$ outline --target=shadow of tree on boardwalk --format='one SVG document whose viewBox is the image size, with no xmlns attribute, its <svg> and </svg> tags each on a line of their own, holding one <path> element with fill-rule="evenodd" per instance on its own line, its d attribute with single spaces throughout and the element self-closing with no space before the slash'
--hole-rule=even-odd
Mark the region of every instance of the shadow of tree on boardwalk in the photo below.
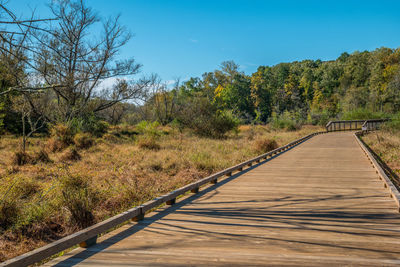
<svg viewBox="0 0 400 267">
<path fill-rule="evenodd" d="M 362 196 L 358 190 L 354 189 L 348 194 L 334 194 L 317 197 L 293 196 L 272 197 L 266 200 L 257 199 L 244 201 L 205 201 L 220 193 L 218 188 L 242 175 L 243 172 L 226 179 L 178 202 L 172 206 L 161 209 L 137 224 L 132 223 L 130 227 L 104 240 L 100 243 L 82 251 L 55 266 L 71 266 L 77 264 L 144 229 L 157 235 L 168 236 L 172 239 L 170 244 L 184 243 L 198 236 L 206 237 L 215 240 L 228 240 L 245 243 L 266 242 L 279 246 L 290 244 L 302 244 L 312 249 L 327 247 L 344 249 L 358 253 L 366 251 L 383 255 L 388 258 L 396 259 L 395 254 L 400 252 L 396 246 L 391 247 L 371 248 L 359 246 L 339 244 L 325 240 L 306 239 L 295 237 L 289 239 L 271 234 L 271 230 L 279 230 L 315 233 L 333 233 L 352 236 L 354 238 L 374 236 L 390 239 L 394 242 L 399 239 L 400 229 L 386 229 L 385 225 L 399 219 L 399 215 L 394 213 L 380 212 L 368 212 L 344 203 L 349 200 L 362 199 L 372 199 L 381 195 L 372 193 Z M 264 229 L 266 234 L 262 236 L 249 233 L 242 233 L 236 230 L 243 226 Z M 165 243 L 138 247 L 134 250 L 154 249 L 169 246 Z M 339 204 L 333 208 L 322 205 L 312 207 L 313 204 L 334 200 Z M 170 213 L 175 214 L 182 219 L 163 218 Z M 185 238 L 178 240 L 174 238 L 179 231 Z M 289 245 L 288 249 L 299 250 L 299 246 Z M 261 163 L 244 171 L 244 173 L 258 167 Z M 233 228 L 229 233 L 218 228 L 225 229 Z M 342 211 L 351 208 L 352 212 Z M 262 203 L 262 208 L 256 205 Z M 239 205 L 244 207 L 233 207 Z"/>
</svg>

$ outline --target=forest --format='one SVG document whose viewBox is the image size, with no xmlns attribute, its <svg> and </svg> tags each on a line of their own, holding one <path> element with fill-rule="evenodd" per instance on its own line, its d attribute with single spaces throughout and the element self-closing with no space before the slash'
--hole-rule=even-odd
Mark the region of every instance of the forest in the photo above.
<svg viewBox="0 0 400 267">
<path fill-rule="evenodd" d="M 240 66 L 232 61 L 224 61 L 216 71 L 204 73 L 201 78 L 195 77 L 183 82 L 177 81 L 172 87 L 162 82 L 156 75 L 132 84 L 121 77 L 112 89 L 101 88 L 107 93 L 99 96 L 95 88 L 87 88 L 81 85 L 70 88 L 61 86 L 56 88 L 46 83 L 42 86 L 50 88 L 34 91 L 15 91 L 5 94 L 13 86 L 18 87 L 18 81 L 34 74 L 28 72 L 29 67 L 20 62 L 18 73 L 22 78 L 15 78 L 7 66 L 10 55 L 3 55 L 1 71 L 1 80 L 0 125 L 3 132 L 21 134 L 25 123 L 27 132 L 34 131 L 48 131 L 51 125 L 65 123 L 79 131 L 85 131 L 100 134 L 105 124 L 115 125 L 120 123 L 135 124 L 141 121 L 155 121 L 163 125 L 171 124 L 190 129 L 202 136 L 222 137 L 225 133 L 241 124 L 265 124 L 270 123 L 276 127 L 297 129 L 302 124 L 324 125 L 331 119 L 361 119 L 390 117 L 400 111 L 400 49 L 395 49 L 382 47 L 372 51 L 342 53 L 335 61 L 307 60 L 279 64 L 272 66 L 261 66 L 249 76 L 239 70 Z M 56 66 L 60 69 L 51 74 L 46 72 L 44 79 L 53 79 L 60 83 L 68 83 L 61 77 L 88 75 L 77 69 L 70 73 L 58 62 L 47 62 L 47 68 Z M 110 76 L 100 75 L 99 82 Z M 134 73 L 141 65 L 134 65 Z M 59 72 L 69 74 L 59 76 Z"/>
</svg>

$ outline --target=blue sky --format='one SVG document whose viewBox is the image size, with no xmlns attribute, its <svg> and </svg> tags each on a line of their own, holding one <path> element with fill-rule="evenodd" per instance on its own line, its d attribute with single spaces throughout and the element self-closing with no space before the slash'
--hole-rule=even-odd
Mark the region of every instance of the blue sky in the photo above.
<svg viewBox="0 0 400 267">
<path fill-rule="evenodd" d="M 223 60 L 233 60 L 240 65 L 242 70 L 249 74 L 255 71 L 259 65 L 272 65 L 282 62 L 307 59 L 331 60 L 337 57 L 343 52 L 370 50 L 384 46 L 394 48 L 400 47 L 400 1 L 367 1 L 338 0 L 302 1 L 218 0 L 104 0 L 87 0 L 88 5 L 92 7 L 102 16 L 111 16 L 121 14 L 121 22 L 135 35 L 121 52 L 121 57 L 133 57 L 143 65 L 143 74 L 158 73 L 164 81 L 176 78 L 186 79 L 216 69 Z M 8 5 L 20 15 L 29 14 L 31 8 L 36 8 L 38 14 L 46 15 L 45 0 L 11 0 Z"/>
</svg>

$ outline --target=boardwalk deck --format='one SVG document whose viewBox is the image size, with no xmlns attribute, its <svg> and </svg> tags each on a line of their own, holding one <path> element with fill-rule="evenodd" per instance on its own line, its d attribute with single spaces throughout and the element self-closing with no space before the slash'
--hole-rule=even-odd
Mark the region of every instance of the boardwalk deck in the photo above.
<svg viewBox="0 0 400 267">
<path fill-rule="evenodd" d="M 147 266 L 180 266 L 203 265 L 211 266 L 234 265 L 244 265 L 248 266 L 267 265 L 283 266 L 287 265 L 316 266 L 326 265 L 351 266 L 400 266 L 400 216 L 396 205 L 359 146 L 351 132 L 319 135 L 267 162 L 252 167 L 240 175 L 234 175 L 193 195 L 189 195 L 172 206 L 166 206 L 146 216 L 145 220 L 138 223 L 130 223 L 102 237 L 98 245 L 85 249 L 79 248 L 46 264 L 48 266 L 128 266 L 132 265 Z"/>
</svg>

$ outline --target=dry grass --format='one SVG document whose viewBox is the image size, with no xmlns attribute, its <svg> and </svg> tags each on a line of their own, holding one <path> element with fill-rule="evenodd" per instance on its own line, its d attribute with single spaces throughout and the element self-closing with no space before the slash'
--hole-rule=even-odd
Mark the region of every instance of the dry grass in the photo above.
<svg viewBox="0 0 400 267">
<path fill-rule="evenodd" d="M 395 132 L 385 131 L 381 130 L 383 131 L 378 131 L 370 133 L 364 136 L 363 135 L 363 139 L 374 151 L 393 171 L 399 178 L 400 174 L 400 132 Z"/>
<path fill-rule="evenodd" d="M 65 156 L 72 148 L 62 152 L 56 150 L 47 155 L 50 161 L 16 166 L 11 163 L 12 156 L 20 147 L 20 140 L 12 136 L 0 136 L 0 199 L 5 196 L 0 206 L 6 214 L 13 210 L 18 211 L 18 218 L 7 223 L 4 227 L 0 227 L 0 261 L 10 258 L 73 232 L 86 225 L 84 220 L 73 220 L 72 214 L 77 214 L 83 218 L 89 218 L 92 223 L 102 220 L 138 204 L 191 182 L 260 154 L 256 140 L 275 140 L 279 146 L 283 145 L 308 134 L 323 129 L 312 126 L 305 126 L 301 130 L 290 132 L 272 130 L 267 126 L 240 126 L 240 132 L 225 139 L 216 139 L 200 138 L 189 133 L 180 133 L 168 127 L 160 129 L 163 133 L 155 142 L 157 149 L 141 144 L 147 138 L 144 133 L 137 135 L 134 126 L 129 129 L 113 128 L 103 138 L 95 140 L 91 145 L 82 145 L 87 149 L 79 151 L 80 158 L 66 159 Z M 70 194 L 65 194 L 65 179 L 78 176 L 90 180 L 83 191 L 78 190 Z M 49 139 L 43 137 L 31 138 L 27 151 L 30 155 L 36 154 Z M 8 206 L 1 207 L 6 201 Z"/>
</svg>

